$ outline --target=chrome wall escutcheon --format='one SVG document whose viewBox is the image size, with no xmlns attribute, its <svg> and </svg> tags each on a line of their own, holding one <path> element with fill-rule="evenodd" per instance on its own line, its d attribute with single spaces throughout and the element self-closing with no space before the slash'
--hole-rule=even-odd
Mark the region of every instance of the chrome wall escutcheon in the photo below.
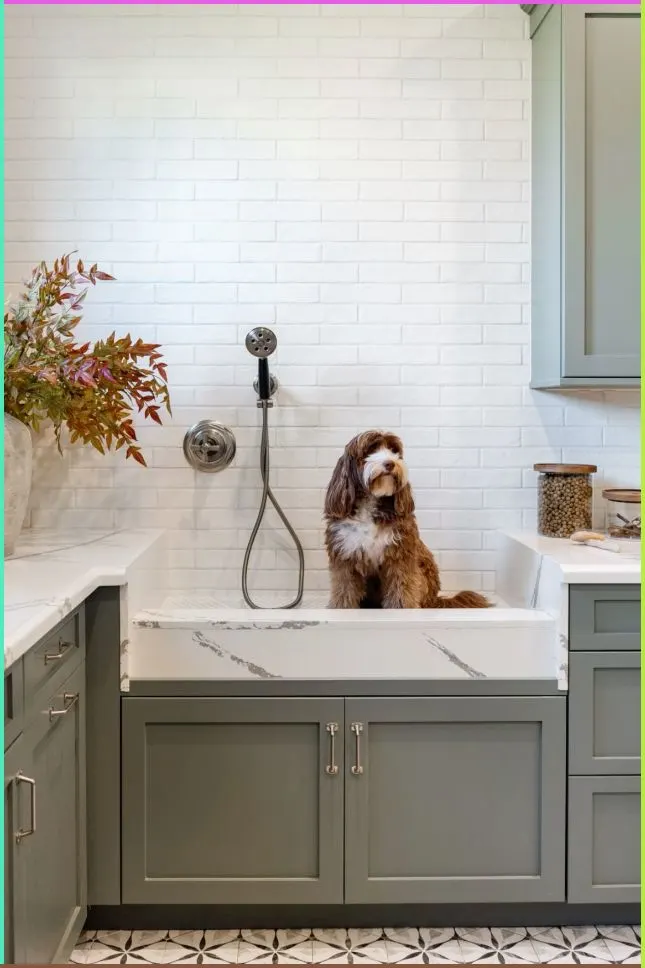
<svg viewBox="0 0 645 968">
<path fill-rule="evenodd" d="M 183 445 L 183 453 L 188 463 L 196 470 L 203 472 L 212 473 L 220 471 L 229 466 L 235 456 L 236 450 L 236 443 L 234 433 L 227 427 L 212 420 L 203 420 L 192 426 L 185 435 Z"/>
<path fill-rule="evenodd" d="M 350 728 L 355 735 L 355 763 L 351 768 L 351 773 L 354 775 L 360 775 L 364 772 L 363 767 L 361 764 L 361 755 L 360 738 L 363 731 L 363 723 L 357 722 L 352 722 Z"/>
<path fill-rule="evenodd" d="M 325 771 L 328 775 L 333 776 L 338 774 L 339 768 L 335 761 L 335 737 L 339 728 L 337 723 L 326 723 L 326 730 L 329 734 L 330 738 L 329 761 L 328 765 L 325 767 Z"/>
<path fill-rule="evenodd" d="M 270 390 L 271 397 L 275 395 L 279 387 L 278 379 L 271 374 L 269 378 Z M 257 395 L 259 393 L 259 380 L 260 379 L 256 378 L 253 383 L 253 388 Z"/>
</svg>

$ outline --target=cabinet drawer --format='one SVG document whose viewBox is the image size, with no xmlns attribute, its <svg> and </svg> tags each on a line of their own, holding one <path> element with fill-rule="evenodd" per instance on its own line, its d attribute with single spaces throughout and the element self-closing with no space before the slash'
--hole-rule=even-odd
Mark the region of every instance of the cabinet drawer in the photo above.
<svg viewBox="0 0 645 968">
<path fill-rule="evenodd" d="M 27 715 L 43 700 L 42 689 L 47 692 L 45 699 L 70 675 L 76 664 L 84 657 L 85 638 L 84 607 L 83 605 L 61 623 L 24 656 L 24 666 L 25 711 Z"/>
<path fill-rule="evenodd" d="M 636 584 L 619 586 L 606 585 L 573 586 L 570 591 L 569 641 L 571 651 L 605 651 L 609 650 L 626 651 L 638 651 L 640 647 L 640 586 Z"/>
<path fill-rule="evenodd" d="M 568 903 L 637 903 L 640 897 L 640 779 L 635 776 L 580 776 L 569 779 L 568 894 Z"/>
<path fill-rule="evenodd" d="M 632 652 L 572 653 L 569 662 L 569 773 L 574 774 L 640 774 L 640 653 Z"/>
<path fill-rule="evenodd" d="M 4 746 L 5 752 L 15 740 L 22 730 L 22 726 L 24 706 L 24 691 L 23 660 L 21 659 L 5 671 L 4 682 Z"/>
</svg>

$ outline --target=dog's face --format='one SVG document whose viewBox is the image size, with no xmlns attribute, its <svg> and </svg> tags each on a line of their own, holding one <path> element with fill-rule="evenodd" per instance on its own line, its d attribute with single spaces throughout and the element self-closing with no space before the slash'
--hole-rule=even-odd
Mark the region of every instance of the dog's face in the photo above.
<svg viewBox="0 0 645 968">
<path fill-rule="evenodd" d="M 403 459 L 403 447 L 399 438 L 393 434 L 379 431 L 368 431 L 354 437 L 347 445 L 343 455 L 337 464 L 328 489 L 325 504 L 325 514 L 330 518 L 343 518 L 352 514 L 359 498 L 371 495 L 376 498 L 395 497 L 394 506 L 397 514 L 411 513 L 413 506 L 406 466 Z"/>
<path fill-rule="evenodd" d="M 370 431 L 357 436 L 349 443 L 346 449 L 357 464 L 365 490 L 377 497 L 392 496 L 403 488 L 408 482 L 407 470 L 403 458 L 403 447 L 399 438 L 392 434 Z"/>
</svg>

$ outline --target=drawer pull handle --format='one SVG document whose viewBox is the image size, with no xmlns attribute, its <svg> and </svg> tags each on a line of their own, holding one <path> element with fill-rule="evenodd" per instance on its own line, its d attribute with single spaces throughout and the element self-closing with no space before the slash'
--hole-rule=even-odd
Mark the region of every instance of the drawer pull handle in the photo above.
<svg viewBox="0 0 645 968">
<path fill-rule="evenodd" d="M 350 727 L 351 731 L 355 734 L 355 763 L 351 768 L 351 773 L 354 775 L 363 775 L 364 770 L 360 760 L 360 738 L 363 731 L 363 723 L 357 722 L 353 722 Z"/>
<path fill-rule="evenodd" d="M 15 783 L 25 783 L 29 785 L 30 789 L 30 805 L 31 823 L 29 828 L 20 828 L 15 834 L 16 843 L 20 844 L 26 837 L 33 835 L 36 831 L 36 783 L 35 779 L 28 777 L 20 771 L 16 774 Z"/>
<path fill-rule="evenodd" d="M 79 694 L 68 693 L 64 693 L 63 698 L 64 708 L 59 710 L 55 710 L 53 706 L 49 708 L 49 721 L 53 722 L 56 718 L 65 716 L 77 703 L 79 698 Z"/>
<path fill-rule="evenodd" d="M 71 643 L 62 641 L 60 641 L 58 647 L 58 652 L 54 653 L 45 653 L 44 660 L 45 666 L 52 662 L 57 662 L 63 659 L 66 653 L 71 647 Z"/>
<path fill-rule="evenodd" d="M 338 723 L 326 723 L 326 730 L 329 734 L 330 738 L 329 763 L 325 768 L 326 775 L 334 776 L 338 774 L 339 768 L 335 761 L 335 737 L 338 730 Z"/>
</svg>

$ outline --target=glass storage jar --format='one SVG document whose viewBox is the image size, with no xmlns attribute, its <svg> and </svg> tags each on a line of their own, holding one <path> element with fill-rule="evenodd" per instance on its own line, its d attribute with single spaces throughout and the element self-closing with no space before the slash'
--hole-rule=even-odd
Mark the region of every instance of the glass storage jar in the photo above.
<svg viewBox="0 0 645 968">
<path fill-rule="evenodd" d="M 617 538 L 628 538 L 641 539 L 641 489 L 606 489 L 601 492 L 607 502 L 606 511 L 606 530 L 608 535 Z"/>
<path fill-rule="evenodd" d="M 567 538 L 577 531 L 592 529 L 592 493 L 591 476 L 598 468 L 594 465 L 558 464 L 535 464 L 534 468 L 538 473 L 538 533 L 545 536 Z"/>
</svg>

